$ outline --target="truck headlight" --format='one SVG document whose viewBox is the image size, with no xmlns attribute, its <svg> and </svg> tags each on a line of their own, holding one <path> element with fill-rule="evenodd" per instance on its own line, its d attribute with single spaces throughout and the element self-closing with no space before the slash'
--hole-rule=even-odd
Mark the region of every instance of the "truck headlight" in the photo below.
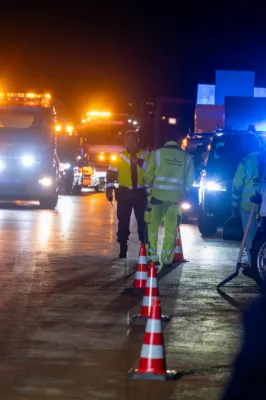
<svg viewBox="0 0 266 400">
<path fill-rule="evenodd" d="M 189 203 L 185 202 L 181 204 L 181 208 L 184 210 L 188 210 L 192 207 L 191 206 Z"/>
<path fill-rule="evenodd" d="M 39 183 L 41 185 L 47 187 L 52 185 L 52 179 L 48 177 L 45 177 L 41 179 L 40 178 Z"/>
<path fill-rule="evenodd" d="M 21 161 L 23 165 L 29 167 L 27 166 L 32 166 L 36 161 L 34 157 L 30 155 L 26 155 L 22 157 L 21 160 Z"/>
<path fill-rule="evenodd" d="M 210 191 L 226 191 L 226 187 L 225 186 L 220 184 L 220 183 L 213 181 L 207 181 L 206 184 L 206 189 Z"/>
<path fill-rule="evenodd" d="M 3 161 L 0 160 L 0 170 L 1 172 L 4 168 L 5 170 L 5 163 L 4 165 Z"/>
<path fill-rule="evenodd" d="M 64 169 L 70 169 L 71 165 L 70 163 L 64 163 L 66 164 L 62 164 Z"/>
</svg>

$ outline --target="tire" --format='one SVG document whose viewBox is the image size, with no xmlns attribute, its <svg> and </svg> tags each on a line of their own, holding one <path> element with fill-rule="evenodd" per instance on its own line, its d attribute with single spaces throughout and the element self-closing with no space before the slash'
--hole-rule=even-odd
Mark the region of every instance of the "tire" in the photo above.
<svg viewBox="0 0 266 400">
<path fill-rule="evenodd" d="M 210 217 L 203 213 L 201 213 L 198 218 L 198 227 L 200 232 L 203 237 L 210 237 L 215 235 L 218 227 L 217 224 L 215 217 Z"/>
<path fill-rule="evenodd" d="M 262 255 L 266 253 L 266 237 L 265 233 L 261 233 L 254 239 L 251 254 L 251 265 L 253 272 L 254 273 L 256 282 L 260 285 L 261 284 L 266 284 L 266 258 Z M 263 259 L 265 259 L 265 264 L 264 266 Z"/>
<path fill-rule="evenodd" d="M 72 185 L 70 184 L 71 185 L 66 185 L 65 188 L 65 194 L 67 195 L 71 195 L 72 193 Z"/>
<path fill-rule="evenodd" d="M 82 191 L 82 186 L 74 186 L 72 192 L 73 195 L 80 195 Z"/>
<path fill-rule="evenodd" d="M 189 216 L 187 215 L 182 215 L 181 222 L 183 224 L 188 224 L 189 222 Z"/>
<path fill-rule="evenodd" d="M 54 195 L 56 196 L 47 197 L 40 199 L 40 208 L 43 209 L 47 209 L 52 210 L 57 206 L 58 200 L 58 195 Z"/>
</svg>

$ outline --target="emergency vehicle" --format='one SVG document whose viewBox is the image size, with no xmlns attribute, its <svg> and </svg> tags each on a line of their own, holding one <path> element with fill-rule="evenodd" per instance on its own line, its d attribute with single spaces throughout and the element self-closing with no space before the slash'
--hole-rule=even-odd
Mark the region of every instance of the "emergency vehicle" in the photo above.
<svg viewBox="0 0 266 400">
<path fill-rule="evenodd" d="M 200 233 L 204 236 L 212 236 L 216 233 L 218 226 L 222 226 L 231 215 L 231 206 L 232 182 L 239 162 L 247 155 L 244 150 L 245 148 L 244 144 L 247 131 L 237 131 L 228 133 L 224 132 L 218 132 L 212 137 L 210 148 L 206 165 L 201 175 L 199 194 L 199 202 L 200 204 L 198 220 L 198 226 Z M 257 135 L 264 147 L 264 135 L 257 131 Z"/>
<path fill-rule="evenodd" d="M 31 93 L 0 93 L 0 200 L 36 200 L 40 202 L 40 208 L 52 209 L 56 207 L 58 199 L 58 160 L 56 152 L 56 132 L 55 127 L 56 117 L 56 113 L 51 100 L 51 95 L 48 93 L 41 94 Z"/>
</svg>

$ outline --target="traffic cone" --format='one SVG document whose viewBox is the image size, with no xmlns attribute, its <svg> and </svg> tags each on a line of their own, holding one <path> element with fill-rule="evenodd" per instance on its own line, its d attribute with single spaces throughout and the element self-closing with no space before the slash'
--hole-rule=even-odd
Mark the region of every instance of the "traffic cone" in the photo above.
<svg viewBox="0 0 266 400">
<path fill-rule="evenodd" d="M 139 364 L 137 369 L 133 369 L 129 371 L 129 377 L 133 379 L 152 380 L 175 380 L 178 376 L 177 371 L 167 371 L 166 368 L 165 352 L 164 347 L 164 341 L 162 331 L 160 300 L 159 298 L 155 298 L 152 305 L 151 314 L 147 321 L 143 343 L 140 356 Z"/>
<path fill-rule="evenodd" d="M 134 287 L 130 289 L 136 290 L 136 291 L 145 289 L 148 272 L 147 255 L 146 250 L 146 246 L 143 242 L 140 246 L 140 249 L 138 263 L 134 279 L 133 286 Z"/>
<path fill-rule="evenodd" d="M 176 242 L 176 246 L 173 261 L 173 263 L 177 263 L 184 262 L 187 261 L 184 259 L 183 252 L 181 237 L 180 230 L 180 226 L 178 226 L 177 233 Z"/>
<path fill-rule="evenodd" d="M 157 281 L 157 274 L 156 270 L 155 263 L 151 262 L 150 265 L 148 272 L 148 277 L 146 281 L 146 284 L 144 292 L 142 304 L 141 311 L 139 314 L 135 314 L 132 319 L 144 319 L 146 320 L 150 315 L 151 311 L 152 303 L 154 299 L 159 298 L 159 291 Z M 164 321 L 168 321 L 170 320 L 169 316 L 162 315 L 162 320 Z"/>
</svg>

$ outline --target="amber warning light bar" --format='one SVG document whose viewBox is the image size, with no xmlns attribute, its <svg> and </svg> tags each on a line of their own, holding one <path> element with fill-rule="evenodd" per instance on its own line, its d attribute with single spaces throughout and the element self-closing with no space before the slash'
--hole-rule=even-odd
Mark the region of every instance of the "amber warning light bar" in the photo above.
<svg viewBox="0 0 266 400">
<path fill-rule="evenodd" d="M 0 103 L 8 103 L 17 104 L 32 105 L 36 106 L 37 105 L 46 107 L 44 106 L 50 106 L 51 99 L 51 95 L 48 93 L 41 94 L 33 93 L 11 93 L 7 92 L 9 93 L 0 93 Z"/>
</svg>

